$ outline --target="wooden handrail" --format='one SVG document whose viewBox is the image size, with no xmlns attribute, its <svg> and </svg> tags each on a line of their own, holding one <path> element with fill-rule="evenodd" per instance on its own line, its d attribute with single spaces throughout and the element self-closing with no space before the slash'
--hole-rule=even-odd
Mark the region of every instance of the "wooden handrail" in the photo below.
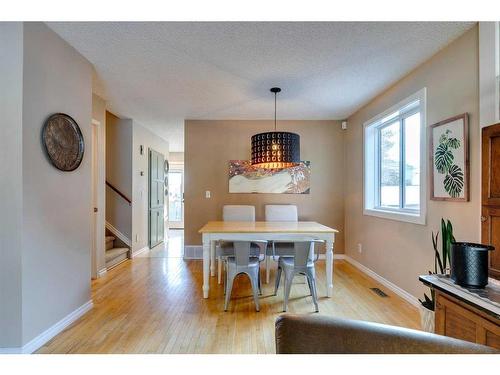
<svg viewBox="0 0 500 375">
<path fill-rule="evenodd" d="M 121 192 L 114 186 L 106 180 L 106 185 L 108 186 L 114 191 L 131 205 L 132 202 L 131 201 L 126 195 Z"/>
</svg>

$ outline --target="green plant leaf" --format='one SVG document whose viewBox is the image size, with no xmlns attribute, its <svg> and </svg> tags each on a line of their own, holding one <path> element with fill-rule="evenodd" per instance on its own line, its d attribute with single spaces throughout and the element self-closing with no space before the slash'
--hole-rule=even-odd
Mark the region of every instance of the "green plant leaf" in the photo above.
<svg viewBox="0 0 500 375">
<path fill-rule="evenodd" d="M 441 232 L 442 252 L 442 256 L 443 270 L 446 270 L 448 257 L 447 254 L 447 247 L 446 243 L 447 239 L 447 228 L 444 219 L 441 219 Z"/>
<path fill-rule="evenodd" d="M 454 159 L 453 153 L 449 149 L 446 143 L 440 143 L 436 149 L 434 156 L 434 163 L 439 173 L 443 174 L 448 172 L 448 170 L 452 164 Z"/>
<path fill-rule="evenodd" d="M 447 146 L 454 149 L 458 149 L 460 146 L 460 140 L 456 138 L 449 138 L 447 144 Z"/>
<path fill-rule="evenodd" d="M 440 254 L 438 248 L 438 241 L 439 231 L 434 238 L 434 234 L 433 231 L 431 235 L 432 237 L 433 247 L 435 254 L 435 273 L 439 272 L 437 271 L 437 265 L 439 265 L 439 270 L 441 274 L 444 274 L 444 270 L 443 265 Z"/>
<path fill-rule="evenodd" d="M 450 196 L 454 198 L 458 197 L 462 191 L 464 184 L 464 177 L 463 172 L 460 167 L 456 165 L 452 165 L 449 169 L 447 174 L 444 180 L 444 187 Z"/>
</svg>

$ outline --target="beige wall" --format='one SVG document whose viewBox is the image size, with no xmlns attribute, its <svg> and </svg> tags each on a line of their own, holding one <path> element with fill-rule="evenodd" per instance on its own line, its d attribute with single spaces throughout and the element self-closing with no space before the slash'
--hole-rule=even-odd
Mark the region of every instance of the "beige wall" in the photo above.
<svg viewBox="0 0 500 375">
<path fill-rule="evenodd" d="M 0 256 L 0 347 L 17 347 L 21 345 L 22 319 L 22 280 L 21 276 L 22 258 L 22 171 L 22 110 L 23 62 L 23 23 L 8 23 L 2 22 L 0 26 L 0 110 L 2 116 L 2 124 L 0 130 Z"/>
<path fill-rule="evenodd" d="M 228 194 L 228 161 L 235 159 L 250 159 L 250 139 L 253 134 L 273 129 L 273 121 L 216 121 L 186 120 L 185 125 L 185 245 L 201 245 L 201 237 L 197 232 L 208 220 L 221 220 L 223 204 L 247 204 L 256 206 L 256 220 L 264 220 L 264 204 L 297 204 L 300 220 L 308 220 L 317 221 L 340 230 L 335 246 L 335 252 L 344 252 L 344 215 L 343 192 L 344 163 L 343 134 L 338 121 L 279 121 L 278 125 L 279 129 L 298 133 L 301 137 L 301 159 L 311 161 L 311 193 L 302 195 L 280 194 Z M 211 199 L 205 199 L 205 190 L 211 190 Z"/>
<path fill-rule="evenodd" d="M 132 149 L 133 127 L 132 120 L 128 119 L 121 119 L 111 113 L 106 112 L 106 180 L 114 186 L 126 196 L 132 200 Z M 115 227 L 129 239 L 132 240 L 132 208 L 125 200 L 110 188 L 106 186 L 106 221 Z"/>
<path fill-rule="evenodd" d="M 184 152 L 170 152 L 169 155 L 169 161 L 170 163 L 179 164 L 183 164 L 184 162 Z"/>
<path fill-rule="evenodd" d="M 469 31 L 397 83 L 349 118 L 349 128 L 345 136 L 345 149 L 349 167 L 345 169 L 345 201 L 346 253 L 377 273 L 415 296 L 421 297 L 424 289 L 418 281 L 418 275 L 424 274 L 433 267 L 433 253 L 431 239 L 431 231 L 438 231 L 441 217 L 448 218 L 453 222 L 456 240 L 480 241 L 480 151 L 478 79 L 478 31 L 475 27 Z M 470 123 L 470 184 L 471 201 L 466 203 L 427 201 L 427 225 L 419 225 L 377 218 L 363 215 L 362 199 L 363 195 L 363 135 L 362 130 L 364 122 L 424 87 L 427 87 L 427 126 L 455 115 L 468 112 Z M 357 243 L 364 245 L 362 254 L 357 252 Z"/>
<path fill-rule="evenodd" d="M 133 233 L 132 252 L 134 253 L 143 248 L 148 246 L 148 200 L 149 178 L 149 149 L 152 149 L 164 155 L 167 160 L 169 156 L 169 149 L 168 142 L 136 122 L 133 122 L 133 145 L 132 149 L 133 169 L 132 215 L 132 229 Z M 143 156 L 140 153 L 140 148 L 141 144 L 144 148 Z M 164 203 L 167 204 L 167 198 Z"/>
<path fill-rule="evenodd" d="M 22 255 L 22 295 L 23 345 L 90 300 L 91 194 L 90 186 L 91 176 L 91 133 L 92 97 L 91 64 L 43 23 L 24 23 L 23 108 L 22 151 L 23 190 Z M 41 128 L 47 117 L 57 111 L 71 115 L 80 126 L 87 149 L 79 168 L 71 172 L 61 172 L 50 164 L 44 154 L 40 140 Z"/>
</svg>

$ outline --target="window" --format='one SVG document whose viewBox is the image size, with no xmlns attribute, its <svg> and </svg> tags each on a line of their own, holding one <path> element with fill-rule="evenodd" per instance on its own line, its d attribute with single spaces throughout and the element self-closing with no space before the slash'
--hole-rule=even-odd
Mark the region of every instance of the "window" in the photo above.
<svg viewBox="0 0 500 375">
<path fill-rule="evenodd" d="M 425 178 L 425 92 L 425 88 L 379 115 L 364 124 L 364 214 L 391 219 L 405 221 L 414 223 L 425 224 L 426 193 Z"/>
</svg>

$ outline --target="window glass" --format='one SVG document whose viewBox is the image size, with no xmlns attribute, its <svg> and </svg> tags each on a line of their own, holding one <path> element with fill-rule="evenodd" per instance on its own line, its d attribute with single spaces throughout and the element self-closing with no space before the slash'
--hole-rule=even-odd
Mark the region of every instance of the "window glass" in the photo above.
<svg viewBox="0 0 500 375">
<path fill-rule="evenodd" d="M 380 131 L 380 206 L 394 208 L 399 208 L 400 204 L 400 126 L 399 121 L 383 127 Z"/>
<path fill-rule="evenodd" d="M 404 160 L 405 164 L 404 189 L 404 208 L 414 210 L 418 210 L 420 205 L 420 113 L 418 112 L 404 119 Z"/>
</svg>

